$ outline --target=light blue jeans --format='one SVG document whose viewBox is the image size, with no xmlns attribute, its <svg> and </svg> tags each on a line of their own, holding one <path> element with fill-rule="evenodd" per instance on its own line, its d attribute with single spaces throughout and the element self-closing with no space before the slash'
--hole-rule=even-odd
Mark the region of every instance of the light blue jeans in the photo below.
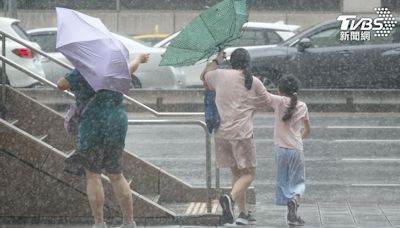
<svg viewBox="0 0 400 228">
<path fill-rule="evenodd" d="M 287 205 L 287 201 L 294 196 L 297 195 L 303 196 L 305 189 L 305 173 L 304 156 L 303 151 L 300 150 L 283 148 L 275 145 L 275 161 L 277 170 L 276 183 L 276 205 Z"/>
</svg>

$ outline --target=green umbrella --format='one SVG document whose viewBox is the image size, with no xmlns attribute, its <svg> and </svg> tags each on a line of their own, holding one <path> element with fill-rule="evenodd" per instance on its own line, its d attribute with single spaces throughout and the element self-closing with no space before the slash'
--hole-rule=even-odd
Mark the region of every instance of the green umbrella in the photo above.
<svg viewBox="0 0 400 228">
<path fill-rule="evenodd" d="M 248 19 L 248 12 L 246 0 L 224 0 L 203 12 L 189 23 L 171 42 L 166 51 L 163 58 L 160 63 L 160 66 L 185 66 L 192 65 L 200 60 L 208 58 L 217 52 L 222 50 L 229 45 L 230 42 L 238 38 L 240 34 L 242 26 Z"/>
</svg>

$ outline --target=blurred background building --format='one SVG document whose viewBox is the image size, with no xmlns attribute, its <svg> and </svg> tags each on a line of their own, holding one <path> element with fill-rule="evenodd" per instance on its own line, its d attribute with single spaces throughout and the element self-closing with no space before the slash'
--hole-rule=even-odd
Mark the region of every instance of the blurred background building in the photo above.
<svg viewBox="0 0 400 228">
<path fill-rule="evenodd" d="M 171 33 L 180 29 L 185 25 L 202 10 L 220 1 L 218 0 L 1 0 L 0 7 L 3 9 L 2 16 L 16 17 L 21 20 L 24 27 L 29 28 L 52 26 L 56 25 L 55 13 L 54 7 L 64 7 L 83 11 L 93 16 L 99 17 L 112 31 L 131 35 L 135 35 L 149 33 L 154 33 L 156 28 L 158 33 Z M 248 0 L 250 9 L 250 21 L 272 22 L 281 21 L 291 24 L 298 24 L 304 28 L 322 21 L 334 19 L 339 15 L 346 13 L 353 13 L 367 15 L 374 15 L 374 7 L 387 7 L 393 12 L 400 12 L 400 0 Z"/>
</svg>

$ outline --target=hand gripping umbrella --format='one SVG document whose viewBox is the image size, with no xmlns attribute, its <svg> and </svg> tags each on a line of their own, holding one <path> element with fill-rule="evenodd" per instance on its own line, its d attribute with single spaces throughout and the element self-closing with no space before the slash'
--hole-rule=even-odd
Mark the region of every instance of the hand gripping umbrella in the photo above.
<svg viewBox="0 0 400 228">
<path fill-rule="evenodd" d="M 62 8 L 56 8 L 57 16 L 57 40 L 56 47 L 74 66 L 83 76 L 88 82 L 92 88 L 96 91 L 103 89 L 117 91 L 126 94 L 131 86 L 131 78 L 128 65 L 129 59 L 129 53 L 125 46 L 111 34 L 101 21 L 100 19 L 89 16 L 73 10 Z"/>
<path fill-rule="evenodd" d="M 246 0 L 224 0 L 203 12 L 189 23 L 171 42 L 166 51 L 159 66 L 185 66 L 192 65 L 200 60 L 208 58 L 217 52 L 221 51 L 228 46 L 230 42 L 236 39 L 240 36 L 241 29 L 243 25 L 248 19 L 248 12 Z"/>
</svg>

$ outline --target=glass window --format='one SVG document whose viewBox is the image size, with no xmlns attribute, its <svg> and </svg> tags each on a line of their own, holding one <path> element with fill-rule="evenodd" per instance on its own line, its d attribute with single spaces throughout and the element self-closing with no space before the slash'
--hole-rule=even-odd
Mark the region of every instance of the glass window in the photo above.
<svg viewBox="0 0 400 228">
<path fill-rule="evenodd" d="M 336 28 L 332 28 L 324 30 L 309 37 L 311 40 L 313 47 L 329 47 L 336 46 L 340 45 L 339 35 L 340 31 L 340 29 L 335 27 Z"/>
<path fill-rule="evenodd" d="M 232 46 L 234 47 L 247 46 L 264 45 L 268 42 L 268 38 L 264 32 L 265 31 L 257 30 L 244 30 L 240 38 L 232 42 Z"/>
<path fill-rule="evenodd" d="M 56 52 L 56 35 L 52 33 L 41 33 L 39 34 L 31 35 L 31 40 L 34 42 L 38 43 L 41 47 L 42 50 L 49 53 Z"/>
<path fill-rule="evenodd" d="M 281 42 L 282 40 L 282 39 L 276 32 L 272 31 L 267 31 L 268 41 L 269 42 L 265 44 L 277 44 Z"/>
<path fill-rule="evenodd" d="M 374 34 L 375 33 L 371 32 L 370 40 L 369 41 L 365 41 L 366 44 L 387 44 L 396 43 L 400 43 L 400 29 L 396 27 L 387 35 L 389 36 L 374 36 Z"/>
<path fill-rule="evenodd" d="M 400 11 L 400 1 L 398 0 L 383 0 L 381 2 L 381 6 L 383 7 L 387 7 L 389 10 L 394 11 L 398 11 L 396 12 Z"/>
<path fill-rule="evenodd" d="M 296 34 L 295 32 L 287 31 L 276 31 L 276 32 L 280 37 L 281 38 L 283 39 L 281 40 L 286 40 L 292 37 Z"/>
<path fill-rule="evenodd" d="M 253 31 L 244 31 L 240 37 L 240 38 L 232 42 L 232 46 L 236 47 L 243 46 L 254 46 L 254 36 L 255 36 Z"/>
<path fill-rule="evenodd" d="M 264 30 L 246 29 L 248 30 L 244 30 L 241 36 L 238 40 L 233 41 L 232 44 L 233 47 L 248 46 L 257 46 L 275 44 L 279 43 L 283 40 L 282 39 L 275 31 L 262 29 Z"/>
<path fill-rule="evenodd" d="M 396 27 L 391 33 L 390 35 L 392 40 L 392 43 L 400 43 L 400 28 L 398 27 Z"/>
<path fill-rule="evenodd" d="M 268 40 L 267 41 L 267 37 L 266 37 L 264 32 L 255 30 L 254 32 L 253 30 L 254 38 L 254 45 L 265 45 Z"/>
<path fill-rule="evenodd" d="M 13 30 L 18 34 L 20 38 L 27 40 L 31 40 L 29 38 L 29 36 L 22 27 L 20 27 L 18 23 L 13 23 L 12 26 Z"/>
</svg>

